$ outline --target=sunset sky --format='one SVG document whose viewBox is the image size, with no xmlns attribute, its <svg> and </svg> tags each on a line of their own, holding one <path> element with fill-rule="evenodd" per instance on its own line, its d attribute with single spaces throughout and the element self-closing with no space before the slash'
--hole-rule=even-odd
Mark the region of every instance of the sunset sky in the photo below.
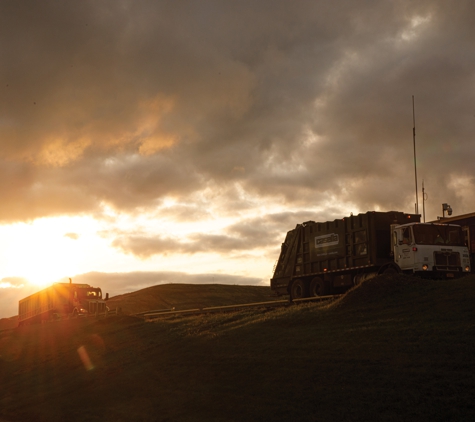
<svg viewBox="0 0 475 422">
<path fill-rule="evenodd" d="M 371 210 L 414 212 L 415 197 L 412 95 L 415 99 L 419 209 L 422 213 L 422 180 L 427 193 L 426 219 L 437 219 L 443 203 L 450 203 L 455 215 L 475 211 L 475 140 L 475 2 L 471 1 L 241 0 L 144 1 L 140 0 L 0 1 L 0 195 L 0 318 L 16 315 L 18 299 L 66 277 L 101 287 L 112 296 L 163 282 L 267 284 L 286 232 L 305 220 L 325 221 Z"/>
</svg>

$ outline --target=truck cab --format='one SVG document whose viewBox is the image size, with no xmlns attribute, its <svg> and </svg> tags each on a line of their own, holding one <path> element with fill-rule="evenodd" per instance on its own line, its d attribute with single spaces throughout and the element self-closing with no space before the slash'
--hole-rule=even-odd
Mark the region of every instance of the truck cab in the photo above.
<svg viewBox="0 0 475 422">
<path fill-rule="evenodd" d="M 94 288 L 87 284 L 83 284 L 71 283 L 70 286 L 72 290 L 72 313 L 79 315 L 85 315 L 104 312 L 106 309 L 105 301 L 108 300 L 108 293 L 104 299 L 102 297 L 102 290 L 99 288 Z"/>
<path fill-rule="evenodd" d="M 461 227 L 457 225 L 428 223 L 410 223 L 401 225 L 392 225 L 392 251 L 395 263 L 400 267 L 403 272 L 432 277 L 451 278 L 463 275 L 470 272 L 470 260 L 468 250 Z"/>
</svg>

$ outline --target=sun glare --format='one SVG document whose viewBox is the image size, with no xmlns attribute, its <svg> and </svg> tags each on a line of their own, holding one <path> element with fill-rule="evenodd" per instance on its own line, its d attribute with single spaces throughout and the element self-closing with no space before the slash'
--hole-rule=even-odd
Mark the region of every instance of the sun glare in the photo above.
<svg viewBox="0 0 475 422">
<path fill-rule="evenodd" d="M 249 258 L 249 252 L 227 254 L 224 260 L 221 252 L 186 254 L 187 269 L 183 269 L 183 256 L 178 249 L 167 254 L 154 254 L 144 259 L 129 252 L 113 246 L 113 241 L 118 237 L 131 235 L 176 239 L 177 244 L 184 243 L 191 236 L 202 233 L 218 234 L 234 223 L 233 217 L 215 218 L 211 213 L 198 221 L 192 220 L 176 221 L 167 214 L 162 218 L 158 218 L 155 212 L 149 215 L 131 215 L 116 213 L 112 210 L 105 210 L 104 218 L 97 220 L 91 217 L 60 217 L 39 219 L 29 223 L 19 223 L 0 226 L 0 281 L 8 282 L 8 278 L 17 278 L 26 280 L 26 287 L 43 288 L 59 281 L 66 281 L 70 277 L 95 271 L 107 273 L 139 271 L 185 271 L 193 273 L 222 273 L 267 278 L 271 265 L 261 256 L 254 260 L 257 264 L 250 266 L 246 259 Z M 171 207 L 180 206 L 170 199 L 165 205 Z M 251 212 L 247 217 L 251 219 L 255 217 Z"/>
<path fill-rule="evenodd" d="M 80 272 L 81 255 L 80 246 L 80 235 L 75 232 L 81 232 L 87 222 L 80 218 L 60 218 L 40 219 L 28 224 L 17 224 L 2 228 L 2 237 L 3 237 L 0 266 L 1 272 L 4 276 L 24 277 L 30 284 L 42 287 L 49 285 L 61 279 Z"/>
</svg>

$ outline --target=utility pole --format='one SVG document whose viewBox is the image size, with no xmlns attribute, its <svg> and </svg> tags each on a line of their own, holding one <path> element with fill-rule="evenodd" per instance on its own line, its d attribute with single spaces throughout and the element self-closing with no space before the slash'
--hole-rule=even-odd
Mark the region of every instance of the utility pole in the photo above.
<svg viewBox="0 0 475 422">
<path fill-rule="evenodd" d="M 416 156 L 415 127 L 415 112 L 414 99 L 414 95 L 412 96 L 413 114 L 413 138 L 414 158 L 415 179 L 415 184 L 416 200 L 415 209 L 417 215 L 418 213 L 418 195 L 417 174 Z"/>
</svg>

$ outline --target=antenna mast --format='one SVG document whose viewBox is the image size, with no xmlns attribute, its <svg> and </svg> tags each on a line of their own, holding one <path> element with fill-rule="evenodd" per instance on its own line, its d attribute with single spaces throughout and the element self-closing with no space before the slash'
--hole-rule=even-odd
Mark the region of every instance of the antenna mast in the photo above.
<svg viewBox="0 0 475 422">
<path fill-rule="evenodd" d="M 415 127 L 415 112 L 414 99 L 414 95 L 412 96 L 413 114 L 413 138 L 414 158 L 415 179 L 415 185 L 416 201 L 415 208 L 416 214 L 419 214 L 418 207 L 418 194 L 417 175 L 416 156 Z"/>
<path fill-rule="evenodd" d="M 424 184 L 424 180 L 422 180 L 422 191 L 423 209 L 423 221 L 425 224 L 425 203 L 427 196 L 426 192 L 425 194 Z"/>
</svg>

